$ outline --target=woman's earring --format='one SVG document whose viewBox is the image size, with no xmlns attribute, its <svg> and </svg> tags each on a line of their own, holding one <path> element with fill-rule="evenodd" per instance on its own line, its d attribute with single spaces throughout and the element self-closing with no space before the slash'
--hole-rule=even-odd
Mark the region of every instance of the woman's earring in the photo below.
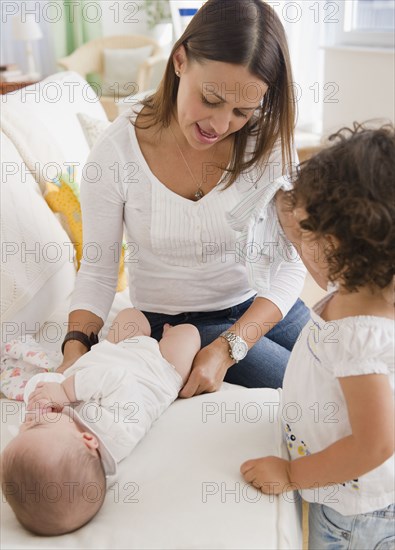
<svg viewBox="0 0 395 550">
<path fill-rule="evenodd" d="M 179 77 L 180 77 L 181 74 L 180 71 L 176 70 L 178 71 L 175 71 L 176 76 Z"/>
</svg>

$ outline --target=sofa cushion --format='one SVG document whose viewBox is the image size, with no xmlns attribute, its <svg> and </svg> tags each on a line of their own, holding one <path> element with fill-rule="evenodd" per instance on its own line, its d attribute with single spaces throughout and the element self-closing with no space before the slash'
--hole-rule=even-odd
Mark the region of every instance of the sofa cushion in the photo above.
<svg viewBox="0 0 395 550">
<path fill-rule="evenodd" d="M 107 120 L 104 110 L 94 91 L 82 77 L 73 72 L 62 72 L 50 76 L 38 83 L 5 95 L 1 96 L 2 119 L 1 128 L 14 144 L 27 167 L 32 172 L 42 191 L 45 187 L 45 182 L 54 178 L 67 170 L 67 165 L 75 165 L 80 173 L 89 153 L 89 147 L 76 114 L 83 113 L 102 120 Z"/>
<path fill-rule="evenodd" d="M 111 123 L 106 120 L 97 119 L 83 113 L 77 113 L 77 117 L 80 123 L 84 133 L 85 137 L 90 148 L 92 148 L 95 143 Z"/>
<path fill-rule="evenodd" d="M 69 170 L 67 174 L 63 174 L 58 178 L 52 182 L 47 182 L 46 192 L 44 194 L 45 199 L 52 211 L 58 215 L 61 222 L 76 250 L 76 269 L 80 269 L 81 260 L 83 256 L 83 231 L 81 207 L 80 202 L 78 180 L 75 176 L 75 170 Z M 118 279 L 117 292 L 123 291 L 127 286 L 127 278 L 124 265 L 125 249 L 122 248 L 119 265 L 119 274 Z"/>
<path fill-rule="evenodd" d="M 28 332 L 35 334 L 58 306 L 67 300 L 74 286 L 76 273 L 73 259 L 74 251 L 64 230 L 46 203 L 37 184 L 30 173 L 21 171 L 22 160 L 13 144 L 3 133 L 1 139 L 1 233 L 2 237 L 1 292 L 2 343 L 18 337 Z"/>
<path fill-rule="evenodd" d="M 106 96 L 124 96 L 128 96 L 134 93 L 138 92 L 137 81 L 138 71 L 141 64 L 150 57 L 154 46 L 150 45 L 138 48 L 120 49 L 110 49 L 106 48 L 103 50 L 104 64 L 104 71 L 102 93 Z"/>
<path fill-rule="evenodd" d="M 281 427 L 276 415 L 279 411 L 279 392 L 271 389 L 240 389 L 233 391 L 223 391 L 197 396 L 190 399 L 179 399 L 170 406 L 129 456 L 120 464 L 119 477 L 114 485 L 109 488 L 102 508 L 92 521 L 73 533 L 56 537 L 40 537 L 30 534 L 19 525 L 4 498 L 0 504 L 3 523 L 2 541 L 4 548 L 23 549 L 50 549 L 54 548 L 93 549 L 113 548 L 126 550 L 159 549 L 293 549 L 302 548 L 299 508 L 300 497 L 291 493 L 275 496 L 264 495 L 244 481 L 239 471 L 241 463 L 248 459 L 268 455 L 287 457 L 287 450 L 282 440 Z M 22 417 L 23 403 L 4 400 L 4 419 L 1 425 L 1 448 L 5 446 L 17 432 L 19 422 Z"/>
</svg>

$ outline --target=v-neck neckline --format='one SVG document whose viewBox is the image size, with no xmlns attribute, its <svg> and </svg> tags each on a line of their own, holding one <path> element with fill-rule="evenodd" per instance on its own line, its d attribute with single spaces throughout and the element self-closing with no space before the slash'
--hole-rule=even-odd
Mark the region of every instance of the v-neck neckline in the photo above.
<svg viewBox="0 0 395 550">
<path fill-rule="evenodd" d="M 196 201 L 182 196 L 169 188 L 154 174 L 149 166 L 141 149 L 140 144 L 137 138 L 136 129 L 134 125 L 131 122 L 129 127 L 133 145 L 139 161 L 141 165 L 152 182 L 167 192 L 176 199 L 193 206 L 202 204 L 208 200 L 208 197 L 215 195 L 224 178 L 226 170 L 223 172 L 218 182 L 208 193 L 204 194 L 202 198 Z M 137 117 L 141 109 L 136 113 L 134 110 L 133 113 L 137 119 Z"/>
</svg>

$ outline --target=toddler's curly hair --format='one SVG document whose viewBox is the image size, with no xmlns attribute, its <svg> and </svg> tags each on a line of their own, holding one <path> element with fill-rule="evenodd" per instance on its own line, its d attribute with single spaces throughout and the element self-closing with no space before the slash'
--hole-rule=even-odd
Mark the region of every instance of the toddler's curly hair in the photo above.
<svg viewBox="0 0 395 550">
<path fill-rule="evenodd" d="M 354 122 L 354 129 L 344 128 L 329 138 L 334 144 L 301 164 L 294 182 L 294 189 L 288 193 L 288 200 L 291 208 L 304 207 L 308 217 L 300 222 L 300 227 L 318 236 L 333 235 L 339 243 L 337 248 L 328 251 L 327 256 L 329 281 L 340 281 L 344 288 L 351 292 L 362 286 L 377 286 L 385 289 L 394 278 L 395 252 L 395 141 L 394 126 L 386 125 L 378 129 L 370 129 Z"/>
</svg>

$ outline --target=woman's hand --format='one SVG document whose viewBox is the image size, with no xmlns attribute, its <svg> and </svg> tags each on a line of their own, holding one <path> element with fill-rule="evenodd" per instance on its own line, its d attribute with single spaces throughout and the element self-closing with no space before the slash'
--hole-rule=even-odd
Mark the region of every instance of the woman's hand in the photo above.
<svg viewBox="0 0 395 550">
<path fill-rule="evenodd" d="M 228 369 L 234 363 L 230 357 L 229 352 L 229 346 L 227 341 L 223 338 L 219 338 L 199 351 L 194 360 L 191 373 L 185 385 L 178 396 L 186 398 L 208 392 L 213 392 L 219 389 L 223 381 Z"/>
<path fill-rule="evenodd" d="M 39 382 L 34 391 L 30 394 L 26 410 L 31 411 L 36 408 L 52 412 L 61 412 L 65 406 L 70 403 L 67 395 L 61 384 L 54 382 Z"/>
<path fill-rule="evenodd" d="M 265 494 L 274 495 L 281 494 L 285 491 L 295 490 L 295 486 L 291 484 L 288 471 L 289 461 L 278 457 L 270 456 L 257 459 L 249 460 L 242 464 L 240 470 L 245 480 Z"/>
</svg>

